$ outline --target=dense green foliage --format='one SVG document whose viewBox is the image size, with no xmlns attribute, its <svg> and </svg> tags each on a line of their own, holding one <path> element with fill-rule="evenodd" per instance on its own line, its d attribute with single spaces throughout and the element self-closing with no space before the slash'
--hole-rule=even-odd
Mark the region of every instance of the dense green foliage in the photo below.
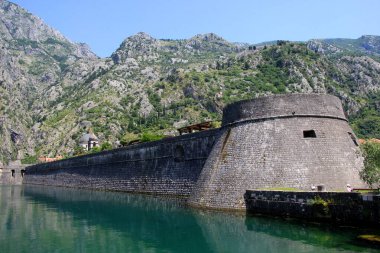
<svg viewBox="0 0 380 253">
<path fill-rule="evenodd" d="M 350 118 L 353 128 L 358 136 L 358 137 L 363 138 L 375 138 L 380 139 L 380 93 L 374 93 L 369 96 L 369 101 L 366 106 L 360 109 L 359 112 L 354 115 Z"/>
<path fill-rule="evenodd" d="M 240 100 L 253 98 L 259 95 L 268 94 L 276 94 L 292 92 L 304 92 L 304 88 L 298 84 L 305 81 L 310 88 L 309 92 L 318 91 L 319 85 L 325 85 L 327 91 L 335 95 L 344 92 L 351 94 L 353 98 L 363 102 L 363 98 L 358 96 L 354 93 L 357 88 L 355 80 L 345 75 L 322 55 L 308 49 L 305 44 L 282 41 L 276 45 L 249 51 L 249 53 L 218 60 L 214 64 L 210 62 L 207 69 L 203 71 L 172 69 L 166 76 L 146 87 L 145 94 L 152 109 L 146 113 L 140 112 L 145 105 L 141 96 L 130 93 L 119 94 L 110 90 L 106 91 L 109 97 L 119 97 L 120 102 L 116 104 L 94 94 L 89 93 L 82 87 L 67 87 L 65 94 L 75 94 L 87 98 L 81 102 L 64 96 L 53 102 L 52 106 L 64 102 L 70 106 L 52 115 L 44 121 L 44 126 L 56 126 L 63 121 L 69 121 L 75 118 L 74 112 L 79 106 L 87 101 L 93 101 L 97 105 L 81 112 L 83 117 L 92 122 L 94 131 L 102 136 L 106 140 L 113 136 L 109 126 L 113 125 L 120 126 L 121 132 L 115 137 L 124 145 L 136 141 L 147 141 L 160 139 L 165 132 L 174 130 L 173 124 L 182 120 L 186 120 L 188 125 L 211 120 L 220 120 L 222 109 L 226 104 Z M 379 137 L 379 116 L 375 101 L 380 97 L 375 94 L 365 97 L 366 105 L 358 112 L 350 117 L 353 127 L 359 137 Z M 93 80 L 98 79 L 105 83 L 109 79 L 113 81 L 115 73 L 101 68 L 89 75 L 83 85 L 89 85 Z M 323 79 L 318 80 L 321 68 L 326 69 L 326 74 Z M 162 57 L 172 57 L 169 53 Z M 151 133 L 158 133 L 156 138 Z M 209 54 L 205 58 L 214 56 Z"/>
<path fill-rule="evenodd" d="M 24 164 L 33 164 L 37 163 L 38 159 L 37 160 L 37 155 L 32 156 L 28 155 L 26 155 L 24 159 L 21 160 L 21 163 Z"/>
<path fill-rule="evenodd" d="M 380 182 L 380 143 L 373 142 L 367 141 L 366 143 L 361 146 L 364 156 L 365 160 L 364 161 L 364 168 L 361 172 L 360 175 L 363 180 L 372 187 L 375 184 L 379 184 Z"/>
<path fill-rule="evenodd" d="M 156 133 L 148 132 L 144 132 L 143 134 L 142 132 L 141 138 L 141 142 L 146 142 L 159 140 L 163 138 L 163 135 L 158 134 Z"/>
<path fill-rule="evenodd" d="M 100 147 L 101 151 L 110 150 L 113 148 L 111 143 L 107 142 L 103 142 L 105 143 L 102 143 Z"/>
<path fill-rule="evenodd" d="M 73 155 L 76 156 L 83 155 L 87 153 L 87 152 L 83 147 L 79 146 L 75 146 L 73 151 Z M 65 158 L 70 158 L 70 156 L 68 156 Z"/>
</svg>

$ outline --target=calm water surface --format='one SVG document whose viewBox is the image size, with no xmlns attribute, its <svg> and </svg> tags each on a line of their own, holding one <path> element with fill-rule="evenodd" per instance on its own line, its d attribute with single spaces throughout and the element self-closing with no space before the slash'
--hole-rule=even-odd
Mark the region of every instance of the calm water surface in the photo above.
<svg viewBox="0 0 380 253">
<path fill-rule="evenodd" d="M 353 228 L 341 228 L 325 225 L 305 224 L 261 217 L 247 217 L 243 215 L 195 210 L 186 208 L 179 201 L 131 194 L 30 186 L 0 186 L 0 253 L 75 252 L 233 252 L 309 252 L 379 252 L 378 250 L 364 247 L 355 240 L 356 236 L 364 232 Z"/>
</svg>

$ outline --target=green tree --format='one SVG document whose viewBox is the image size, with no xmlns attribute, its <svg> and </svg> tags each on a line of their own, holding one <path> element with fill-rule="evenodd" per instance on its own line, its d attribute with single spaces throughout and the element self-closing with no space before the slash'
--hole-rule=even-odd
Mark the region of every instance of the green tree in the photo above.
<svg viewBox="0 0 380 253">
<path fill-rule="evenodd" d="M 82 147 L 80 146 L 76 146 L 74 149 L 73 155 L 76 156 L 82 155 L 86 154 L 86 150 Z"/>
<path fill-rule="evenodd" d="M 150 132 L 144 132 L 143 134 L 142 132 L 141 138 L 141 142 L 146 142 L 159 140 L 163 138 L 165 136 L 156 133 Z"/>
<path fill-rule="evenodd" d="M 367 141 L 366 143 L 361 146 L 364 156 L 364 168 L 360 173 L 361 178 L 372 188 L 373 185 L 376 184 L 380 183 L 380 143 L 378 143 Z"/>
<path fill-rule="evenodd" d="M 128 145 L 132 142 L 138 140 L 139 140 L 139 136 L 138 135 L 133 133 L 127 132 L 127 134 L 126 132 L 122 138 L 121 138 L 120 142 L 123 146 L 127 146 Z"/>
<path fill-rule="evenodd" d="M 24 164 L 33 164 L 37 163 L 38 159 L 36 155 L 32 156 L 31 156 L 28 154 L 27 154 L 24 159 L 21 160 L 21 163 Z"/>
<path fill-rule="evenodd" d="M 101 146 L 101 148 L 100 146 L 101 151 L 107 150 L 111 150 L 113 148 L 111 144 L 112 143 L 107 142 L 104 142 Z"/>
<path fill-rule="evenodd" d="M 97 153 L 101 151 L 102 151 L 101 147 L 98 146 L 91 148 L 92 149 L 88 152 L 91 153 Z"/>
</svg>

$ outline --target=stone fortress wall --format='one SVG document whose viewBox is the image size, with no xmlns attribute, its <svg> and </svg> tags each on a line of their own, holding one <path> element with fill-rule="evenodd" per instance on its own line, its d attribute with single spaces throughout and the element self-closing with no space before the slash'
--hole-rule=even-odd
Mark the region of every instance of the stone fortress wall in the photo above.
<svg viewBox="0 0 380 253">
<path fill-rule="evenodd" d="M 209 130 L 153 142 L 141 144 L 96 154 L 83 156 L 60 161 L 27 167 L 24 183 L 85 188 L 183 196 L 188 197 L 189 204 L 200 207 L 226 209 L 245 209 L 244 194 L 247 189 L 253 189 L 283 187 L 295 188 L 308 191 L 314 186 L 322 186 L 329 191 L 345 191 L 347 183 L 354 187 L 364 187 L 358 175 L 363 161 L 354 136 L 345 116 L 339 99 L 333 96 L 321 94 L 287 94 L 237 102 L 226 107 L 223 113 L 223 123 L 220 129 Z"/>
<path fill-rule="evenodd" d="M 253 100 L 241 101 L 226 107 L 223 113 L 223 128 L 218 137 L 211 154 L 204 167 L 189 201 L 190 205 L 213 208 L 240 209 L 245 207 L 244 194 L 247 189 L 274 188 L 293 188 L 310 191 L 312 186 L 322 185 L 328 191 L 346 191 L 347 183 L 354 187 L 364 187 L 359 177 L 359 172 L 362 167 L 362 157 L 355 138 L 344 114 L 340 100 L 334 96 L 318 94 L 292 94 L 260 98 Z"/>
<path fill-rule="evenodd" d="M 213 145 L 218 130 L 211 130 L 152 142 L 138 144 L 113 150 L 47 163 L 35 165 L 27 168 L 24 180 L 24 184 L 32 184 L 83 188 L 155 194 L 189 196 L 196 182 Z"/>
</svg>

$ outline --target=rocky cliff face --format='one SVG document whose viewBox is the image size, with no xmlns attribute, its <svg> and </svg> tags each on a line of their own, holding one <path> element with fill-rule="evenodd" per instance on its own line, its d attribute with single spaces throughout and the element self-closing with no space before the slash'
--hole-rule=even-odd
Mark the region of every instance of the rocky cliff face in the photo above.
<svg viewBox="0 0 380 253">
<path fill-rule="evenodd" d="M 361 119 L 371 116 L 370 126 L 375 125 L 380 116 L 376 101 L 380 86 L 380 65 L 378 55 L 379 36 L 362 36 L 356 44 L 334 40 L 313 40 L 307 43 L 282 42 L 275 45 L 254 47 L 243 44 L 231 43 L 214 34 L 197 35 L 189 39 L 179 40 L 156 39 L 144 33 L 139 33 L 124 40 L 110 58 L 98 58 L 84 45 L 71 42 L 39 19 L 18 6 L 4 0 L 0 1 L 0 162 L 42 154 L 71 153 L 84 128 L 92 127 L 102 141 L 107 140 L 113 143 L 128 133 L 151 131 L 171 134 L 177 125 L 220 119 L 222 107 L 233 101 L 265 95 L 292 92 L 307 92 L 331 93 L 340 97 L 353 121 L 354 127 L 359 135 L 376 136 L 376 131 L 362 131 L 368 124 L 363 125 Z"/>
<path fill-rule="evenodd" d="M 0 119 L 0 137 L 2 144 L 0 148 L 0 159 L 12 159 L 21 158 L 27 153 L 33 154 L 36 146 L 36 137 L 32 129 L 40 112 L 46 107 L 48 101 L 57 97 L 58 92 L 65 83 L 74 83 L 77 77 L 71 78 L 67 71 L 78 62 L 84 61 L 87 67 L 97 57 L 83 44 L 76 44 L 69 41 L 58 32 L 46 25 L 43 21 L 16 5 L 6 1 L 0 1 Z"/>
</svg>

